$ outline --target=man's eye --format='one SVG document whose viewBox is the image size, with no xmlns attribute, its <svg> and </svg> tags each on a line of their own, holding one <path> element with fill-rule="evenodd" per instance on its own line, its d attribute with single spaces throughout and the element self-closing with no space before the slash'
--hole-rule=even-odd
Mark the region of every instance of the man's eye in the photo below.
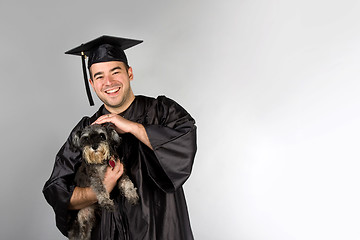
<svg viewBox="0 0 360 240">
<path fill-rule="evenodd" d="M 112 74 L 116 75 L 114 74 L 119 74 L 119 72 L 115 72 Z"/>
<path fill-rule="evenodd" d="M 100 80 L 104 77 L 100 76 L 96 78 L 96 80 Z"/>
</svg>

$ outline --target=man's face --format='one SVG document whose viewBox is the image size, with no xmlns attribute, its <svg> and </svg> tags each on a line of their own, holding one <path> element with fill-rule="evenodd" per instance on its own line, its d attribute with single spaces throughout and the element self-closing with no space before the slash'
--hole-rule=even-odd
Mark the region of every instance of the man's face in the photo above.
<svg viewBox="0 0 360 240">
<path fill-rule="evenodd" d="M 90 83 L 99 98 L 105 105 L 107 107 L 113 110 L 118 110 L 123 108 L 121 107 L 128 107 L 134 98 L 134 95 L 131 88 L 130 83 L 133 78 L 132 68 L 130 66 L 127 71 L 124 62 L 115 61 L 106 62 L 96 63 L 90 66 L 90 73 L 92 76 L 92 81 L 90 78 Z"/>
</svg>

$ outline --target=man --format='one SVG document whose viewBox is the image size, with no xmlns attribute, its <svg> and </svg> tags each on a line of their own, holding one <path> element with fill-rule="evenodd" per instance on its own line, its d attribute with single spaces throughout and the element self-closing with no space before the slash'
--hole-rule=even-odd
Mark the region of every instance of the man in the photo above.
<svg viewBox="0 0 360 240">
<path fill-rule="evenodd" d="M 82 188 L 75 186 L 74 179 L 75 174 L 82 160 L 80 152 L 72 148 L 71 138 L 72 134 L 90 124 L 102 124 L 106 122 L 113 123 L 117 131 L 122 134 L 124 146 L 120 154 L 124 160 L 127 173 L 136 186 L 140 199 L 138 204 L 132 205 L 127 202 L 116 187 L 117 181 L 123 173 L 124 167 L 118 159 L 114 168 L 108 167 L 103 183 L 117 207 L 115 211 L 102 210 L 101 214 L 98 218 L 98 223 L 92 231 L 92 239 L 161 239 L 176 240 L 193 239 L 185 198 L 182 186 L 190 175 L 196 151 L 196 128 L 194 119 L 179 105 L 174 101 L 164 96 L 153 98 L 134 95 L 130 83 L 133 79 L 133 70 L 129 66 L 124 50 L 143 41 L 105 36 L 103 36 L 67 52 L 68 54 L 82 55 L 84 74 L 85 79 L 86 70 L 84 60 L 86 54 L 88 58 L 88 67 L 90 74 L 90 83 L 99 98 L 103 103 L 99 110 L 91 117 L 82 118 L 56 156 L 54 168 L 49 180 L 45 184 L 43 191 L 45 198 L 54 210 L 56 218 L 56 225 L 63 234 L 67 237 L 71 218 L 78 210 L 98 202 L 92 188 Z M 89 89 L 87 89 L 90 105 L 92 101 Z"/>
</svg>

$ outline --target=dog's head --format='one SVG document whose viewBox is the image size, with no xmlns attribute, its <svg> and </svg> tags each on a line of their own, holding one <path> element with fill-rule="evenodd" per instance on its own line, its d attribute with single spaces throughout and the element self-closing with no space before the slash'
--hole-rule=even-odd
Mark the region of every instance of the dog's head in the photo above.
<svg viewBox="0 0 360 240">
<path fill-rule="evenodd" d="M 106 160 L 110 158 L 110 148 L 116 149 L 116 148 L 121 142 L 121 138 L 111 124 L 102 125 L 94 124 L 86 127 L 81 131 L 77 131 L 73 136 L 72 140 L 75 147 L 81 150 L 83 155 L 83 159 L 89 164 L 102 164 Z"/>
</svg>

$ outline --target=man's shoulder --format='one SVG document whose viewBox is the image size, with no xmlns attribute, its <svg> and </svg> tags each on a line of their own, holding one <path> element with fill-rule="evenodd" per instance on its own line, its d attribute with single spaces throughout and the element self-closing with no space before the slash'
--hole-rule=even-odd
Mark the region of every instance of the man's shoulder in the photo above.
<svg viewBox="0 0 360 240">
<path fill-rule="evenodd" d="M 150 104 L 157 103 L 168 104 L 172 104 L 177 103 L 174 100 L 164 95 L 158 95 L 157 97 L 153 97 L 142 95 L 137 95 L 136 98 L 138 101 L 142 101 L 142 102 Z"/>
<path fill-rule="evenodd" d="M 103 113 L 104 111 L 104 105 L 101 105 L 97 111 L 90 117 L 84 116 L 82 120 L 85 121 L 86 125 L 84 126 L 90 125 L 92 123 L 102 115 L 105 113 Z"/>
<path fill-rule="evenodd" d="M 84 128 L 88 125 L 90 125 L 90 117 L 88 116 L 83 116 L 85 117 L 81 117 L 83 118 L 79 121 L 78 122 L 73 129 L 72 132 L 83 129 Z"/>
<path fill-rule="evenodd" d="M 147 114 L 150 114 L 156 112 L 158 117 L 159 116 L 166 116 L 170 114 L 180 116 L 187 115 L 188 113 L 178 102 L 164 95 L 160 95 L 156 97 L 157 98 L 144 96 L 139 96 L 139 101 L 140 99 L 142 100 L 144 104 L 142 104 L 146 110 Z"/>
<path fill-rule="evenodd" d="M 84 128 L 92 123 L 99 117 L 102 115 L 103 107 L 105 106 L 101 105 L 99 109 L 91 116 L 87 116 L 87 115 L 82 117 L 75 126 L 72 131 L 73 133 L 76 130 L 80 130 Z"/>
</svg>

